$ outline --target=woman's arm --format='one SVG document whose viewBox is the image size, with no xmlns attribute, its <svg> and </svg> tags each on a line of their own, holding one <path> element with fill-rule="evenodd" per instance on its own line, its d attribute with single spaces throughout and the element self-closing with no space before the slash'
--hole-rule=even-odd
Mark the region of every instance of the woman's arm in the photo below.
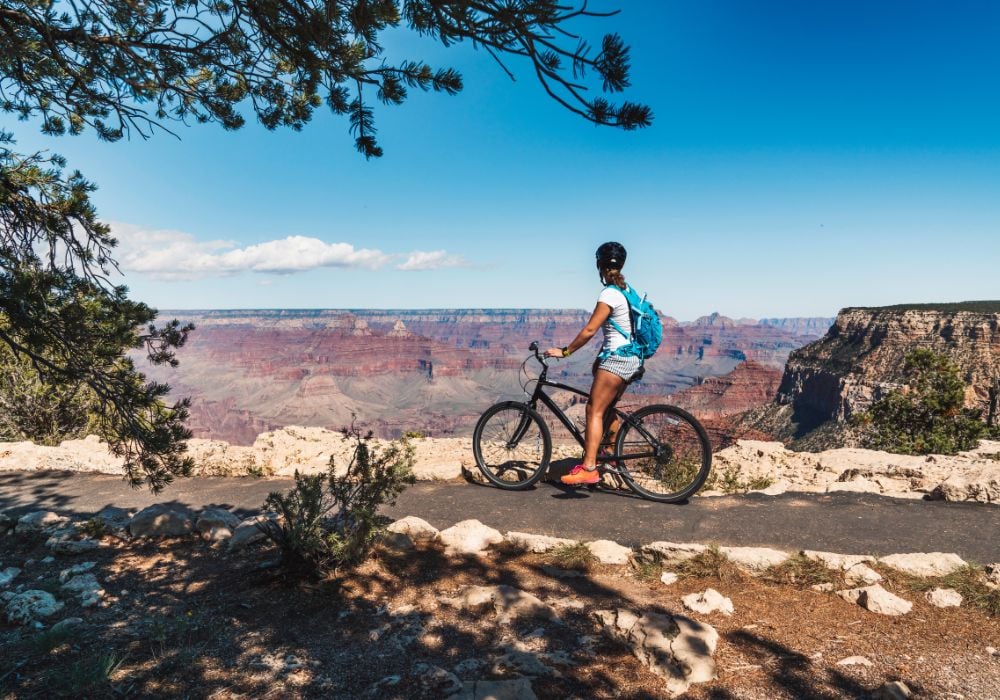
<svg viewBox="0 0 1000 700">
<path fill-rule="evenodd" d="M 565 356 L 562 348 L 551 348 L 545 351 L 546 357 L 562 357 L 567 356 L 586 345 L 598 331 L 610 315 L 612 310 L 611 306 L 599 301 L 596 305 L 591 317 L 586 325 L 566 348 Z"/>
</svg>

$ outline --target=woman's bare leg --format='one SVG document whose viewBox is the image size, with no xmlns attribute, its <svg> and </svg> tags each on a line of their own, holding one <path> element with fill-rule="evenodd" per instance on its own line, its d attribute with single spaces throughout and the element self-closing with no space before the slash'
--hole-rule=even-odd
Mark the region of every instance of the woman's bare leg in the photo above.
<svg viewBox="0 0 1000 700">
<path fill-rule="evenodd" d="M 589 468 L 595 467 L 597 463 L 597 456 L 604 430 L 604 417 L 606 412 L 618 399 L 625 382 L 622 378 L 610 372 L 603 370 L 596 370 L 594 376 L 594 380 L 586 412 L 585 451 L 583 461 L 584 467 Z"/>
</svg>

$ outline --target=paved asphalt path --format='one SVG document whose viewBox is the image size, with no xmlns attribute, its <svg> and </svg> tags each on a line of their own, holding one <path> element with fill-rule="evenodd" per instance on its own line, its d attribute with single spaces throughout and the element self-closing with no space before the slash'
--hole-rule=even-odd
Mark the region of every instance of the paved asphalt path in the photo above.
<svg viewBox="0 0 1000 700">
<path fill-rule="evenodd" d="M 940 551 L 951 552 L 981 563 L 1000 561 L 1000 507 L 993 505 L 913 500 L 848 493 L 693 498 L 689 503 L 677 505 L 652 503 L 617 493 L 567 490 L 545 482 L 530 491 L 510 492 L 463 482 L 421 482 L 404 492 L 395 507 L 387 510 L 389 516 L 417 515 L 442 528 L 471 517 L 502 531 L 517 530 L 584 540 L 609 539 L 632 546 L 659 540 L 742 546 L 769 546 L 789 550 L 804 548 L 846 553 L 875 554 Z M 291 479 L 203 478 L 180 480 L 155 497 L 146 490 L 133 490 L 117 476 L 66 472 L 0 472 L 0 509 L 19 513 L 41 508 L 87 516 L 107 505 L 138 508 L 157 502 L 176 502 L 195 507 L 218 505 L 245 512 L 258 509 L 269 491 L 288 489 Z"/>
</svg>

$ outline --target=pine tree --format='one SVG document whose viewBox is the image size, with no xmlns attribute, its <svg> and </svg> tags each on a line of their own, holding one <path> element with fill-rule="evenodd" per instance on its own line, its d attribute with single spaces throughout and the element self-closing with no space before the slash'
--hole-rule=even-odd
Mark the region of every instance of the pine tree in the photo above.
<svg viewBox="0 0 1000 700">
<path fill-rule="evenodd" d="M 179 125 L 209 122 L 237 130 L 250 115 L 268 128 L 302 128 L 323 105 L 346 118 L 357 149 L 367 158 L 380 157 L 373 104 L 400 105 L 412 89 L 456 94 L 464 85 L 458 71 L 385 55 L 382 33 L 401 26 L 447 45 L 467 41 L 490 56 L 513 78 L 506 61 L 527 63 L 546 93 L 570 111 L 596 124 L 629 130 L 649 126 L 653 115 L 647 106 L 605 98 L 629 87 L 629 51 L 618 34 L 605 35 L 597 50 L 570 30 L 579 18 L 610 16 L 558 0 L 117 0 L 7 0 L 0 5 L 0 110 L 24 120 L 38 120 L 47 135 L 79 134 L 90 128 L 103 140 L 114 141 L 133 134 L 146 138 Z M 125 460 L 126 475 L 135 486 L 145 481 L 156 491 L 193 467 L 184 453 L 188 401 L 166 404 L 167 385 L 147 381 L 126 353 L 143 348 L 151 362 L 176 364 L 175 351 L 194 329 L 174 321 L 155 327 L 156 310 L 129 299 L 127 287 L 113 284 L 115 241 L 88 198 L 95 187 L 78 172 L 67 173 L 60 156 L 16 154 L 11 133 L 0 132 L 0 340 L 12 354 L 6 367 L 30 367 L 31 378 L 10 385 L 24 392 L 34 381 L 83 401 L 91 424 Z M 36 403 L 36 411 L 52 410 L 51 420 L 15 416 L 16 426 L 58 424 L 66 406 Z M 589 97 L 587 81 L 600 84 L 599 96 Z"/>
</svg>

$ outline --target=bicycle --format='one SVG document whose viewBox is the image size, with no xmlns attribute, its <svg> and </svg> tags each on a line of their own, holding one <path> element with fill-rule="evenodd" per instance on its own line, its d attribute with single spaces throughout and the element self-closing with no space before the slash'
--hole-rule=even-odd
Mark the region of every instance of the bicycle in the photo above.
<svg viewBox="0 0 1000 700">
<path fill-rule="evenodd" d="M 614 420 L 620 421 L 612 453 L 604 452 L 598 456 L 598 467 L 602 475 L 609 474 L 622 481 L 639 496 L 650 500 L 669 503 L 683 501 L 698 491 L 708 478 L 712 461 L 711 445 L 705 429 L 690 413 L 678 407 L 658 404 L 643 407 L 628 414 L 616 407 L 605 416 L 602 446 L 608 442 Z M 477 465 L 488 481 L 498 487 L 509 490 L 522 490 L 531 487 L 546 474 L 552 454 L 552 440 L 550 430 L 537 409 L 539 403 L 547 407 L 583 448 L 584 434 L 546 392 L 547 388 L 563 390 L 589 399 L 588 392 L 547 379 L 549 364 L 539 351 L 537 342 L 532 342 L 529 349 L 542 368 L 528 402 L 504 401 L 489 407 L 478 420 L 473 433 L 473 450 Z M 530 355 L 522 366 L 522 371 L 530 359 Z"/>
</svg>

